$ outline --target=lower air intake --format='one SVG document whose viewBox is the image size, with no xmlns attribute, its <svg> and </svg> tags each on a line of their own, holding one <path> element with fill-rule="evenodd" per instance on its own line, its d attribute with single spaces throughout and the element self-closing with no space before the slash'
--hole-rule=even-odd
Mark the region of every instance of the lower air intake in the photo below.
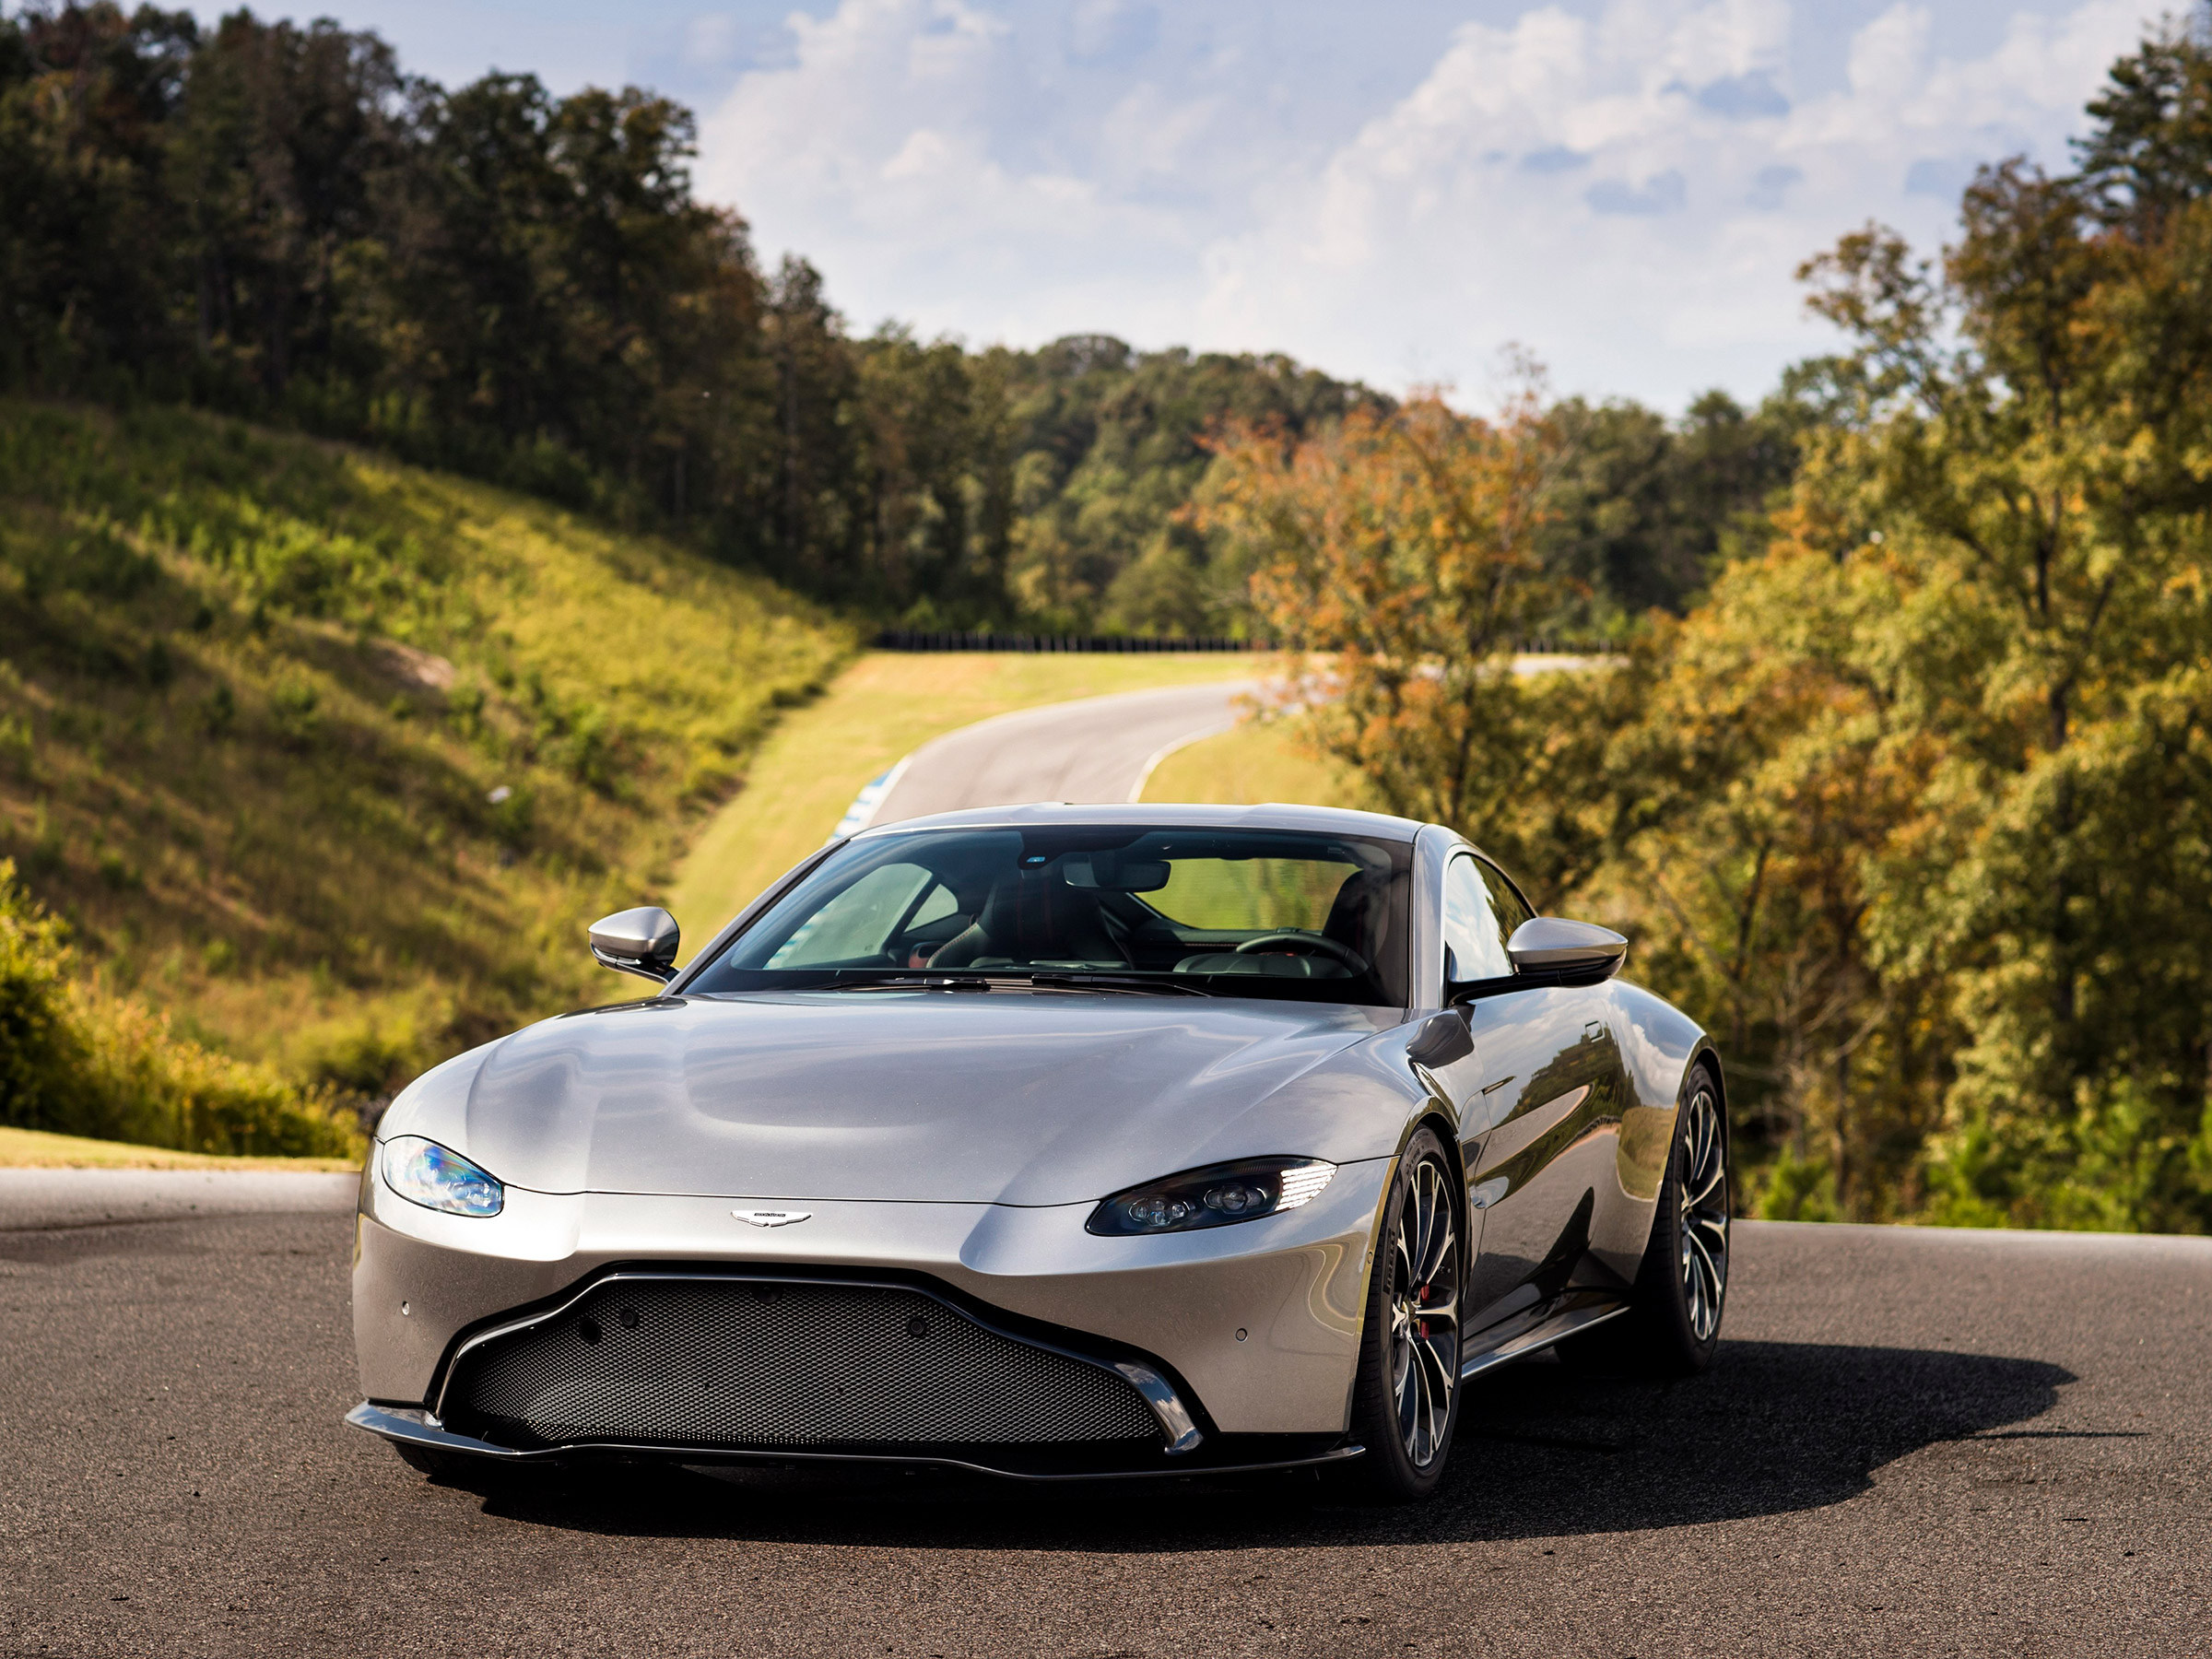
<svg viewBox="0 0 2212 1659">
<path fill-rule="evenodd" d="M 518 1446 L 601 1441 L 762 1450 L 1159 1441 L 1159 1423 L 1132 1383 L 1109 1368 L 997 1333 L 930 1296 L 900 1288 L 828 1283 L 617 1277 L 601 1284 L 555 1316 L 481 1344 L 461 1356 L 443 1415 L 454 1429 Z"/>
</svg>

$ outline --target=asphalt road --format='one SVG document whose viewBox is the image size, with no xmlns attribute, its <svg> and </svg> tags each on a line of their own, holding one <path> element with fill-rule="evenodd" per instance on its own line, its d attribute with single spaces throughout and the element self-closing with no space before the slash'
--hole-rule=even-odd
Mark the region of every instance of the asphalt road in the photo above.
<svg viewBox="0 0 2212 1659">
<path fill-rule="evenodd" d="M 462 1486 L 429 1482 L 338 1418 L 353 1400 L 346 1218 L 265 1214 L 0 1232 L 0 1653 L 132 1654 L 2188 1654 L 2211 1648 L 2212 1241 L 1745 1227 L 1720 1362 L 1705 1379 L 1665 1385 L 1586 1376 L 1542 1360 L 1492 1373 L 1474 1385 L 1454 1468 L 1439 1500 L 1412 1512 L 1348 1507 L 1302 1478 L 1039 1489 L 921 1477 L 707 1476 L 635 1469 Z"/>
<path fill-rule="evenodd" d="M 1088 804 L 1128 802 L 1136 799 L 1154 764 L 1182 744 L 1230 728 L 1239 719 L 1239 700 L 1260 689 L 1259 681 L 1245 680 L 1115 694 L 1018 711 L 963 727 L 923 746 L 862 795 L 842 828 L 844 831 L 949 810 L 1046 801 Z M 1595 659 L 1552 654 L 1523 654 L 1513 660 L 1513 673 L 1530 675 L 1588 667 Z"/>
<path fill-rule="evenodd" d="M 1237 720 L 1236 700 L 1257 689 L 1257 682 L 1239 681 L 1132 692 L 1041 706 L 997 716 L 949 733 L 913 752 L 868 819 L 879 824 L 961 808 L 1049 801 L 1089 804 L 1127 802 L 1135 798 L 1156 759 L 1182 744 L 1230 727 Z"/>
</svg>

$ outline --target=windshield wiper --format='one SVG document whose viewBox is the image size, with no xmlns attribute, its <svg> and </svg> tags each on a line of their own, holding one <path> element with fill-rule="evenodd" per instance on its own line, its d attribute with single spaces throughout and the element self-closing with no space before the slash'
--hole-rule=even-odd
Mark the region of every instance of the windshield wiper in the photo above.
<svg viewBox="0 0 2212 1659">
<path fill-rule="evenodd" d="M 849 972 L 841 972 L 816 983 L 797 986 L 793 989 L 811 991 L 859 991 L 933 989 L 951 989 L 986 992 L 993 988 L 988 979 L 978 976 L 959 976 L 942 973 L 883 973 L 860 977 Z"/>
<path fill-rule="evenodd" d="M 1216 994 L 1209 990 L 1185 981 L 1140 973 L 1091 972 L 1077 971 L 1036 971 L 1025 976 L 1031 985 L 1119 991 L 1126 993 L 1204 996 Z"/>
<path fill-rule="evenodd" d="M 933 989 L 985 992 L 1004 988 L 1060 988 L 1107 991 L 1129 994 L 1207 996 L 1218 994 L 1189 982 L 1137 972 L 1090 971 L 1077 970 L 989 970 L 972 973 L 874 971 L 839 971 L 814 983 L 790 987 L 794 990 L 855 992 Z"/>
</svg>

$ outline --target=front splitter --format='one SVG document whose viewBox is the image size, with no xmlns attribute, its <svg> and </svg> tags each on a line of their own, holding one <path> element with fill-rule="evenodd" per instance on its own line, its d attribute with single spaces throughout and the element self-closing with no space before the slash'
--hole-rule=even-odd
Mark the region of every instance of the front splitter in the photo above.
<svg viewBox="0 0 2212 1659">
<path fill-rule="evenodd" d="M 588 1460 L 629 1459 L 685 1465 L 849 1465 L 941 1467 L 1027 1482 L 1141 1479 L 1261 1472 L 1323 1466 L 1349 1462 L 1364 1454 L 1364 1447 L 1352 1443 L 1319 1444 L 1294 1437 L 1217 1436 L 1195 1451 L 1156 1465 L 1052 1466 L 1050 1453 L 994 1462 L 988 1453 L 964 1448 L 958 1452 L 763 1450 L 609 1441 L 575 1442 L 525 1451 L 449 1431 L 426 1413 L 363 1402 L 347 1414 L 347 1423 L 396 1443 L 504 1466 L 540 1466 Z"/>
</svg>

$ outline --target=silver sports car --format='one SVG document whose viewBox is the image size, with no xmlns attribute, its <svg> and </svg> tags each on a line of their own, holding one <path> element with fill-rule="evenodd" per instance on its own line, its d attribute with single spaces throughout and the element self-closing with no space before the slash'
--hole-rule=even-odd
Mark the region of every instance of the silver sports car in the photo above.
<svg viewBox="0 0 2212 1659">
<path fill-rule="evenodd" d="M 1421 1497 L 1441 1477 L 1469 1376 L 1564 1341 L 1645 1369 L 1698 1371 L 1714 1350 L 1727 1282 L 1731 1190 L 1720 1065 L 1708 1038 L 1675 1007 L 1617 978 L 1627 942 L 1597 926 L 1537 916 L 1500 868 L 1445 827 L 1308 806 L 1037 806 L 916 818 L 831 843 L 763 894 L 678 972 L 677 924 L 657 908 L 622 912 L 591 930 L 601 962 L 661 982 L 653 997 L 548 1020 L 453 1059 L 412 1084 L 384 1115 L 361 1185 L 353 1299 L 364 1402 L 348 1417 L 422 1467 L 594 1456 L 937 1463 L 1030 1478 L 1125 1477 L 1330 1464 L 1386 1497 Z"/>
</svg>

